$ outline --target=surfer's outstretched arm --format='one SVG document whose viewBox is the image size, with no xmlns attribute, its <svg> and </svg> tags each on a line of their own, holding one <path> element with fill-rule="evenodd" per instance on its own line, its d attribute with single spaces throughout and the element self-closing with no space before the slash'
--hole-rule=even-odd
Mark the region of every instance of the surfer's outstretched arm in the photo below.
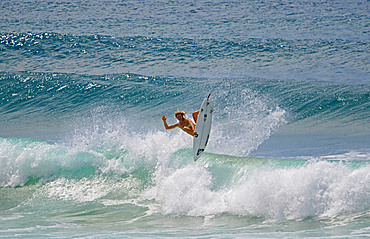
<svg viewBox="0 0 370 239">
<path fill-rule="evenodd" d="M 176 128 L 177 126 L 178 128 L 179 123 L 174 124 L 172 125 L 168 125 L 166 121 L 167 117 L 166 118 L 164 114 L 162 117 L 162 119 L 164 123 L 164 125 L 167 130 Z"/>
</svg>

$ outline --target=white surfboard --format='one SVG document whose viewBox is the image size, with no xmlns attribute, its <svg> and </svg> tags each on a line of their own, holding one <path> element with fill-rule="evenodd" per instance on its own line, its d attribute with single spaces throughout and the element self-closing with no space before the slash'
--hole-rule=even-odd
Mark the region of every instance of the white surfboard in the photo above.
<svg viewBox="0 0 370 239">
<path fill-rule="evenodd" d="M 193 141 L 193 149 L 194 161 L 198 160 L 201 155 L 204 151 L 207 145 L 209 139 L 212 121 L 212 117 L 213 109 L 212 110 L 210 99 L 209 100 L 210 95 L 206 98 L 205 98 L 201 106 L 196 125 L 196 129 L 197 135 L 194 136 Z"/>
</svg>

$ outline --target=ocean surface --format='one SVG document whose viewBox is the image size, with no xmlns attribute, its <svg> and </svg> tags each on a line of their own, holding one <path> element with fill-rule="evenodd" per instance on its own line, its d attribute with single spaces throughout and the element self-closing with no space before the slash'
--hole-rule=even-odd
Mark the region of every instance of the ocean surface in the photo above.
<svg viewBox="0 0 370 239">
<path fill-rule="evenodd" d="M 188 0 L 108 0 L 14 0 L 0 2 L 0 238 L 300 238 L 364 238 L 370 236 L 370 4 L 368 0 L 306 0 L 288 1 L 258 0 Z M 175 123 L 174 111 L 179 107 L 190 115 L 210 93 L 214 109 L 213 125 L 208 147 L 202 157 L 195 163 L 192 157 L 192 137 L 177 129 L 165 131 L 161 117 L 166 114 L 169 124 Z"/>
</svg>

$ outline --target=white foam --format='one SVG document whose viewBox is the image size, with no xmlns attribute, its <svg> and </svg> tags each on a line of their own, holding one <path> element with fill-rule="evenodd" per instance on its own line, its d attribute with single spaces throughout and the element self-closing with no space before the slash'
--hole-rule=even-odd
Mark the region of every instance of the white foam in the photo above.
<svg viewBox="0 0 370 239">
<path fill-rule="evenodd" d="M 268 138 L 282 125 L 286 123 L 286 111 L 274 105 L 270 105 L 266 99 L 263 99 L 250 90 L 244 89 L 239 93 L 235 93 L 233 99 L 230 99 L 227 106 L 223 108 L 219 108 L 215 109 L 215 119 L 213 124 L 208 148 L 211 152 L 236 156 L 247 156 Z M 224 115 L 219 120 L 216 115 Z M 235 102 L 239 102 L 241 104 L 236 104 Z"/>
<path fill-rule="evenodd" d="M 71 200 L 75 201 L 84 202 L 93 201 L 106 195 L 111 191 L 110 186 L 104 183 L 104 179 L 97 179 L 93 180 L 85 178 L 78 180 L 61 178 L 56 180 L 45 185 L 43 190 L 41 190 L 38 192 L 45 191 L 47 196 L 64 200 Z"/>
<path fill-rule="evenodd" d="M 247 215 L 262 216 L 275 219 L 299 219 L 309 217 L 334 217 L 342 214 L 359 212 L 369 209 L 370 179 L 369 166 L 353 170 L 342 164 L 323 162 L 313 162 L 300 167 L 281 169 L 261 168 L 238 182 L 231 188 L 216 191 L 212 189 L 212 175 L 204 168 L 194 165 L 174 170 L 168 170 L 167 174 L 157 178 L 157 185 L 150 190 L 146 192 L 145 196 L 157 200 L 161 207 L 161 213 L 168 214 L 198 216 L 207 216 L 228 213 L 242 216 Z"/>
<path fill-rule="evenodd" d="M 140 135 L 138 134 L 133 135 L 128 139 L 122 143 L 122 147 L 127 148 L 131 151 L 136 155 L 145 157 L 148 160 L 168 160 L 171 155 L 180 149 L 184 148 L 191 147 L 192 138 L 186 134 L 180 131 L 169 133 L 162 131 L 157 131 L 153 132 L 148 132 L 145 134 Z"/>
<path fill-rule="evenodd" d="M 349 151 L 347 152 L 343 152 L 345 153 L 327 155 L 317 156 L 303 156 L 298 158 L 301 158 L 307 160 L 324 160 L 343 161 L 370 161 L 370 153 L 368 152 L 353 151 Z M 297 158 L 299 157 L 294 157 Z"/>
<path fill-rule="evenodd" d="M 138 194 L 138 190 L 140 187 L 140 182 L 132 177 L 125 178 L 116 180 L 107 178 L 109 177 L 97 176 L 99 177 L 76 179 L 72 179 L 60 178 L 51 182 L 47 183 L 40 188 L 37 193 L 36 197 L 45 196 L 50 198 L 54 198 L 60 200 L 67 200 L 79 202 L 87 202 L 96 201 L 99 199 L 103 198 L 112 192 L 116 192 L 115 193 L 123 191 L 120 195 L 125 195 L 131 197 Z M 113 200 L 110 201 L 105 199 L 101 201 L 104 204 L 110 202 L 111 205 Z M 120 204 L 121 200 L 115 200 L 116 204 Z"/>
<path fill-rule="evenodd" d="M 190 165 L 183 168 L 176 170 L 172 173 L 171 173 L 166 177 L 157 178 L 157 186 L 146 192 L 146 197 L 158 200 L 161 205 L 162 214 L 175 214 L 196 216 L 200 215 L 213 214 L 210 211 L 211 204 L 215 201 L 215 197 L 217 193 L 211 191 L 210 187 L 212 183 L 212 179 L 210 173 L 203 168 L 195 165 Z"/>
</svg>

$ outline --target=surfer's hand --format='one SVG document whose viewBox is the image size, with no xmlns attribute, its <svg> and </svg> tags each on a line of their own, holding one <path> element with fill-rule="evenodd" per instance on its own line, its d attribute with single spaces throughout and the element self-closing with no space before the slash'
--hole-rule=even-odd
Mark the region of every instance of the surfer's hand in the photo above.
<svg viewBox="0 0 370 239">
<path fill-rule="evenodd" d="M 163 121 L 166 121 L 167 117 L 166 119 L 165 115 L 163 115 L 162 118 Z"/>
</svg>

